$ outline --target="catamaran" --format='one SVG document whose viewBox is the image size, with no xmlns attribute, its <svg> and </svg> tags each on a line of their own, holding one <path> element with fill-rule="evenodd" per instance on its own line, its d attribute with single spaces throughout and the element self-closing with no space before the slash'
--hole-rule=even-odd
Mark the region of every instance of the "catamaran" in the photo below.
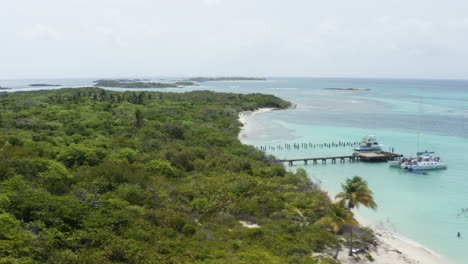
<svg viewBox="0 0 468 264">
<path fill-rule="evenodd" d="M 444 169 L 448 168 L 446 164 L 440 161 L 440 157 L 436 156 L 434 152 L 430 152 L 426 150 L 422 152 L 417 152 L 416 158 L 404 158 L 400 160 L 396 161 L 388 161 L 390 167 L 399 167 L 403 169 L 406 169 L 411 172 L 416 173 L 423 174 L 427 174 L 426 170 L 431 170 Z M 419 151 L 420 141 L 420 121 L 418 118 L 417 148 Z M 421 105 L 421 101 L 419 104 L 419 112 L 422 112 Z"/>
<path fill-rule="evenodd" d="M 447 165 L 444 163 L 440 161 L 440 157 L 436 157 L 433 152 L 423 151 L 425 152 L 418 152 L 416 158 L 401 164 L 400 167 L 404 169 L 413 170 L 427 170 L 446 169 Z"/>
<path fill-rule="evenodd" d="M 444 169 L 448 168 L 446 164 L 440 161 L 440 157 L 436 156 L 434 152 L 423 151 L 425 152 L 417 152 L 416 158 L 404 158 L 398 161 L 389 161 L 389 165 L 392 167 L 399 167 L 403 169 L 406 169 L 410 171 L 431 170 Z"/>
<path fill-rule="evenodd" d="M 369 136 L 362 138 L 360 143 L 354 146 L 354 150 L 359 151 L 381 151 L 381 149 L 383 146 L 383 145 L 378 143 L 375 135 L 369 135 Z"/>
</svg>

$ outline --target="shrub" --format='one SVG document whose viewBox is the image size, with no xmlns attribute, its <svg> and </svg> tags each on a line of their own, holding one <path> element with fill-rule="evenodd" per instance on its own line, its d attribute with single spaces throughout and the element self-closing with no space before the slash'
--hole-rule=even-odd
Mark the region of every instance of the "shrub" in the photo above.
<svg viewBox="0 0 468 264">
<path fill-rule="evenodd" d="M 155 174 L 168 177 L 174 177 L 176 174 L 175 170 L 171 165 L 169 162 L 161 160 L 153 160 L 145 164 L 145 168 Z"/>
<path fill-rule="evenodd" d="M 189 224 L 185 224 L 182 229 L 182 233 L 185 235 L 190 236 L 196 233 L 196 227 L 193 225 Z"/>
</svg>

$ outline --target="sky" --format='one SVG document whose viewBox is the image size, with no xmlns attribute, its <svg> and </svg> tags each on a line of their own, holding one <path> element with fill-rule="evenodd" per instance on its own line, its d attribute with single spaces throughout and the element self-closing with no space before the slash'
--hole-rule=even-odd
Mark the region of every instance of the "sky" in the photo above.
<svg viewBox="0 0 468 264">
<path fill-rule="evenodd" d="M 264 76 L 398 78 L 468 79 L 468 1 L 464 0 L 287 0 L 40 0 L 0 0 L 0 79 L 41 78 L 184 76 Z"/>
</svg>

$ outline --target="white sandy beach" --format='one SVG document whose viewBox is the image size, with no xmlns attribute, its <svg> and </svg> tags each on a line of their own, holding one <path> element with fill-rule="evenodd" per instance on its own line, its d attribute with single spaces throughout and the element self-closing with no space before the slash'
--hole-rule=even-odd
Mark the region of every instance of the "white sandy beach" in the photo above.
<svg viewBox="0 0 468 264">
<path fill-rule="evenodd" d="M 255 115 L 261 113 L 263 113 L 275 110 L 275 108 L 261 108 L 255 111 L 246 111 L 239 113 L 239 117 L 238 120 L 244 125 L 241 130 L 239 134 L 239 138 L 245 137 L 247 135 L 254 132 L 256 128 L 255 126 L 251 125 L 249 125 L 250 121 L 251 118 Z"/>
<path fill-rule="evenodd" d="M 378 239 L 378 246 L 374 248 L 371 248 L 370 253 L 374 259 L 374 261 L 370 262 L 361 255 L 355 258 L 353 257 L 349 257 L 346 249 L 341 252 L 338 259 L 344 264 L 363 263 L 394 264 L 448 264 L 448 262 L 436 253 L 396 233 L 390 231 L 382 227 L 371 224 L 359 215 L 354 215 L 361 225 L 369 227 L 373 229 Z"/>
<path fill-rule="evenodd" d="M 362 226 L 367 226 L 373 229 L 378 239 L 378 246 L 370 249 L 370 253 L 375 260 L 372 262 L 366 259 L 362 254 L 358 254 L 354 257 L 349 257 L 347 253 L 348 252 L 346 246 L 340 253 L 338 259 L 343 264 L 367 263 L 390 264 L 448 264 L 448 262 L 434 252 L 396 233 L 389 231 L 382 227 L 371 224 L 359 215 L 356 215 L 356 218 Z M 244 125 L 240 133 L 240 137 L 247 136 L 250 132 L 255 130 L 255 126 L 251 122 L 254 115 L 274 110 L 273 108 L 263 108 L 255 111 L 246 111 L 239 114 L 239 121 Z"/>
<path fill-rule="evenodd" d="M 248 118 L 254 115 L 259 113 L 263 113 L 275 110 L 275 108 L 260 108 L 260 109 L 253 111 L 246 111 L 239 113 L 239 121 L 244 124 L 244 128 L 246 128 L 246 122 Z"/>
</svg>

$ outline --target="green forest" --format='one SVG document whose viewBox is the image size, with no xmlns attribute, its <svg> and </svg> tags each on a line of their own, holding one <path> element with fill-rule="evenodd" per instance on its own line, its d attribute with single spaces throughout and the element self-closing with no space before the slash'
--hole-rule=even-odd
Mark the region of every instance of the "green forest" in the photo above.
<svg viewBox="0 0 468 264">
<path fill-rule="evenodd" d="M 295 174 L 288 172 L 271 157 L 251 146 L 241 144 L 237 137 L 242 124 L 238 120 L 238 112 L 266 107 L 287 108 L 291 104 L 272 95 L 219 93 L 200 91 L 180 93 L 146 92 L 114 92 L 98 88 L 77 88 L 48 91 L 0 93 L 0 263 L 282 263 L 335 263 L 334 259 L 317 257 L 317 253 L 336 248 L 337 239 L 334 231 L 317 224 L 319 220 L 330 216 L 330 209 L 335 208 L 327 194 L 319 189 L 300 168 Z M 258 225 L 255 229 L 246 227 L 240 221 Z"/>
</svg>

